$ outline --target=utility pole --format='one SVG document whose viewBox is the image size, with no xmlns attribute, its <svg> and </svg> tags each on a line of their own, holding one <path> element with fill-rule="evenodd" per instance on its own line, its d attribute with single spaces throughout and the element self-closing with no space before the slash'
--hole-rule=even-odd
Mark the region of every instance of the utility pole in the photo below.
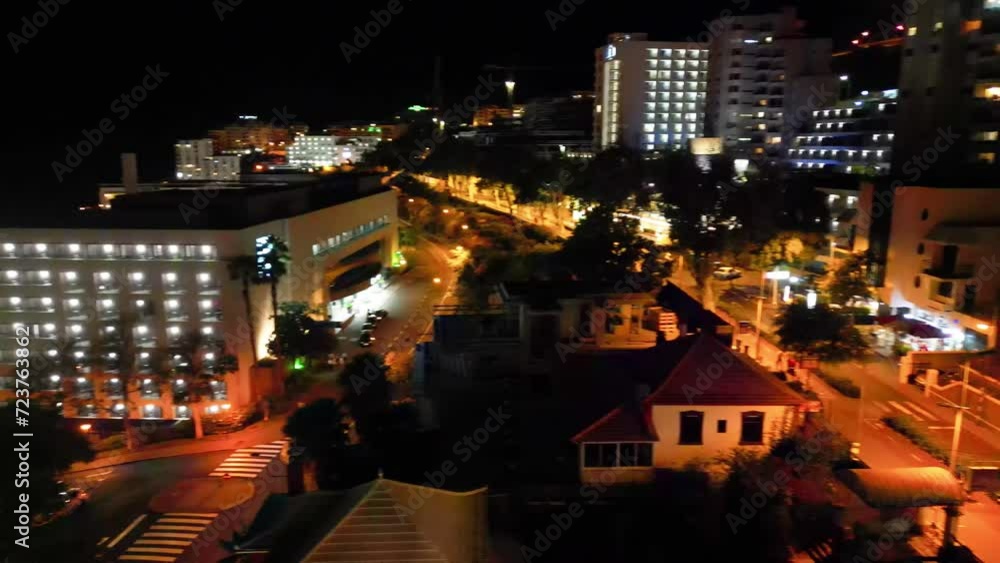
<svg viewBox="0 0 1000 563">
<path fill-rule="evenodd" d="M 967 360 L 963 368 L 963 382 L 961 394 L 961 402 L 956 408 L 956 413 L 953 434 L 951 453 L 949 461 L 949 469 L 953 476 L 957 469 L 957 457 L 964 411 L 969 407 L 966 407 L 968 383 L 970 372 L 970 364 Z"/>
<path fill-rule="evenodd" d="M 754 357 L 759 362 L 761 357 L 760 353 L 761 337 L 761 330 L 763 307 L 763 296 L 759 296 L 757 300 L 756 321 L 756 333 L 755 352 Z"/>
</svg>

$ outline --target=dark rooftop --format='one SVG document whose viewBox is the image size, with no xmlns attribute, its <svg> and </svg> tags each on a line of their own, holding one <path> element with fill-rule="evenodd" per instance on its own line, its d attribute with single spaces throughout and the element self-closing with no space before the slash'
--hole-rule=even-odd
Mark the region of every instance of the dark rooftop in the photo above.
<svg viewBox="0 0 1000 563">
<path fill-rule="evenodd" d="M 213 190 L 210 186 L 203 190 L 179 189 L 167 189 L 119 196 L 112 201 L 110 209 L 41 209 L 34 213 L 29 211 L 16 217 L 3 217 L 0 228 L 145 229 L 185 229 L 232 230 L 303 214 L 385 192 L 391 189 L 379 183 L 380 175 L 360 173 L 343 173 L 318 178 L 313 182 L 296 184 L 257 186 L 240 189 Z"/>
</svg>

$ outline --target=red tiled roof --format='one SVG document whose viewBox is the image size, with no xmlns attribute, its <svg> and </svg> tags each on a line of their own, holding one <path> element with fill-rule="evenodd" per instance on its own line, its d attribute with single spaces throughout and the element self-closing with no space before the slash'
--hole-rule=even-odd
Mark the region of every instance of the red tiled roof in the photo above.
<svg viewBox="0 0 1000 563">
<path fill-rule="evenodd" d="M 618 442 L 654 442 L 659 441 L 655 430 L 643 414 L 623 407 L 618 407 L 582 431 L 572 438 L 573 443 Z"/>
<path fill-rule="evenodd" d="M 750 359 L 737 353 L 715 338 L 703 334 L 670 373 L 664 382 L 644 401 L 644 405 L 797 405 L 804 403 L 804 399 Z"/>
</svg>

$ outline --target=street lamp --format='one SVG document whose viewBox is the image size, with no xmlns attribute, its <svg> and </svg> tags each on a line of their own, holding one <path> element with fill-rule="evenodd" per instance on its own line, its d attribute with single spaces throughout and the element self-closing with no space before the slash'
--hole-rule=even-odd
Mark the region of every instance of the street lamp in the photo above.
<svg viewBox="0 0 1000 563">
<path fill-rule="evenodd" d="M 962 423 L 964 412 L 971 409 L 966 404 L 970 366 L 967 361 L 963 368 L 963 380 L 960 404 L 956 404 L 950 401 L 946 402 L 939 402 L 938 405 L 947 408 L 955 409 L 955 420 L 953 428 L 953 434 L 951 452 L 949 460 L 949 470 L 953 476 L 957 469 L 957 457 Z"/>
<path fill-rule="evenodd" d="M 505 81 L 505 86 L 511 108 L 513 108 L 514 102 L 514 92 L 516 83 L 513 79 Z"/>
</svg>

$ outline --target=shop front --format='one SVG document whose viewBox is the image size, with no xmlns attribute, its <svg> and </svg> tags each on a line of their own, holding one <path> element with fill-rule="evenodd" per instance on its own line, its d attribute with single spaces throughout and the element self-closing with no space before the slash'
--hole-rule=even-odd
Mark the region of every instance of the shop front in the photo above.
<svg viewBox="0 0 1000 563">
<path fill-rule="evenodd" d="M 388 295 L 386 290 L 388 283 L 382 272 L 381 264 L 369 263 L 354 268 L 338 276 L 330 286 L 327 310 L 329 320 L 338 323 L 343 323 L 355 315 L 363 314 L 383 307 Z"/>
</svg>

